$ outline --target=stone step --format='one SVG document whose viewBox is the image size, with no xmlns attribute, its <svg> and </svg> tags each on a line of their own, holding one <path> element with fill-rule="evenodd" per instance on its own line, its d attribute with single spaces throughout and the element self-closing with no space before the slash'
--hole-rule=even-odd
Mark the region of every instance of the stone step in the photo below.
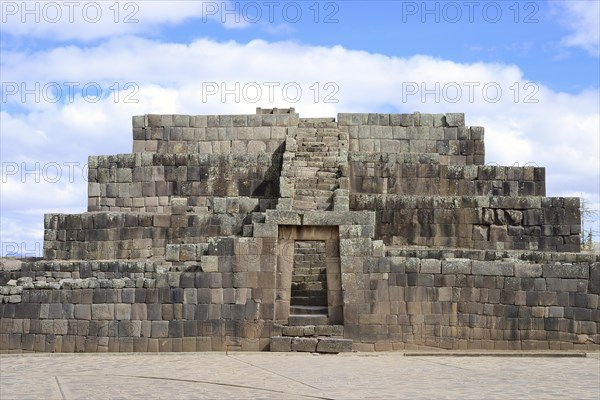
<svg viewBox="0 0 600 400">
<path fill-rule="evenodd" d="M 329 190 L 333 191 L 337 189 L 338 188 L 337 184 L 319 183 L 315 187 L 319 190 Z"/>
<path fill-rule="evenodd" d="M 333 194 L 329 195 L 331 196 L 323 197 L 319 197 L 315 196 L 314 199 L 314 201 L 318 204 L 331 204 L 333 201 Z"/>
<path fill-rule="evenodd" d="M 331 157 L 331 155 L 324 155 L 324 153 L 327 153 L 326 149 L 304 149 L 303 154 L 304 152 L 304 155 L 294 158 L 294 160 L 311 161 L 318 161 L 322 162 L 325 158 Z"/>
<path fill-rule="evenodd" d="M 328 191 L 333 191 L 337 189 L 337 185 L 333 184 L 315 183 L 296 183 L 295 187 L 294 185 L 294 190 L 305 189 L 314 189 Z"/>
<path fill-rule="evenodd" d="M 301 189 L 299 188 L 295 190 L 295 195 L 298 196 L 329 197 L 333 196 L 333 192 L 331 190 L 327 190 L 309 189 Z"/>
<path fill-rule="evenodd" d="M 336 157 L 338 156 L 338 152 L 336 149 L 336 151 L 314 152 L 299 151 L 295 153 L 295 158 L 297 159 L 320 157 L 324 158 L 325 157 Z"/>
<path fill-rule="evenodd" d="M 328 205 L 333 203 L 333 199 L 332 197 L 326 198 L 319 198 L 308 196 L 294 196 L 294 200 L 298 202 L 305 203 L 313 203 L 317 205 L 324 204 L 324 205 Z"/>
<path fill-rule="evenodd" d="M 306 352 L 329 353 L 351 352 L 353 343 L 351 339 L 336 338 L 328 337 L 300 337 L 274 336 L 271 339 L 270 351 L 275 352 Z"/>
<path fill-rule="evenodd" d="M 323 136 L 326 137 L 334 137 L 339 136 L 340 131 L 336 127 L 335 129 L 329 128 L 324 128 L 321 127 L 317 128 L 317 135 Z"/>
<path fill-rule="evenodd" d="M 298 316 L 298 315 L 302 316 L 311 315 L 323 315 L 327 313 L 328 309 L 325 302 L 325 305 L 290 305 L 290 315 Z"/>
<path fill-rule="evenodd" d="M 333 206 L 333 202 L 331 201 L 317 201 L 316 199 L 312 198 L 303 198 L 295 200 L 297 201 L 296 206 L 301 207 L 305 207 L 305 209 L 328 209 L 328 207 Z"/>
<path fill-rule="evenodd" d="M 310 153 L 312 157 L 323 159 L 321 158 L 325 157 L 321 155 L 317 155 L 317 153 L 321 153 L 328 152 L 330 149 L 326 146 L 320 146 L 318 147 L 314 146 L 310 146 L 308 147 L 300 148 L 299 151 Z"/>
<path fill-rule="evenodd" d="M 335 185 L 337 184 L 336 179 L 320 177 L 314 176 L 298 176 L 294 178 L 294 184 L 299 185 L 305 184 L 306 185 L 313 185 L 313 187 L 308 186 L 307 188 L 315 190 L 317 184 L 322 184 Z M 324 189 L 319 189 L 322 190 Z"/>
<path fill-rule="evenodd" d="M 292 282 L 298 283 L 301 282 L 315 282 L 324 280 L 325 279 L 319 275 L 321 274 L 311 274 L 309 275 L 294 275 L 292 278 Z"/>
<path fill-rule="evenodd" d="M 326 314 L 313 314 L 309 315 L 290 315 L 288 319 L 288 325 L 294 326 L 305 325 L 326 325 L 328 322 L 328 318 Z"/>
<path fill-rule="evenodd" d="M 336 157 L 339 149 L 333 149 L 329 150 L 326 146 L 322 148 L 299 148 L 297 152 L 293 154 L 296 156 L 292 160 L 302 159 L 300 160 L 309 159 L 322 160 L 326 158 L 332 157 Z"/>
<path fill-rule="evenodd" d="M 297 144 L 309 142 L 317 142 L 318 138 L 316 134 L 316 130 L 311 129 L 303 132 L 298 131 L 298 133 L 296 137 L 296 140 Z"/>
<path fill-rule="evenodd" d="M 296 336 L 300 337 L 304 336 L 335 337 L 343 337 L 344 333 L 344 325 L 316 325 L 294 326 L 275 324 L 273 328 L 274 336 Z"/>
<path fill-rule="evenodd" d="M 321 170 L 320 170 L 316 172 L 317 177 L 333 178 L 337 178 L 338 177 L 337 170 L 336 172 L 332 172 Z"/>
<path fill-rule="evenodd" d="M 327 146 L 334 145 L 332 142 L 327 142 L 316 140 L 309 140 L 305 141 L 302 141 L 298 142 L 299 147 L 303 147 L 307 149 L 325 149 L 329 147 Z"/>
<path fill-rule="evenodd" d="M 326 282 L 316 281 L 318 282 L 293 282 L 292 285 L 291 289 L 292 291 L 292 295 L 298 291 L 313 291 L 326 290 L 327 286 Z"/>
<path fill-rule="evenodd" d="M 314 196 L 312 196 L 298 195 L 296 191 L 294 194 L 294 201 L 297 202 L 309 202 L 314 203 L 315 201 Z"/>
<path fill-rule="evenodd" d="M 326 290 L 324 289 L 315 290 L 299 289 L 294 290 L 292 287 L 292 296 L 307 297 L 322 296 L 326 296 Z"/>
<path fill-rule="evenodd" d="M 292 296 L 290 302 L 290 306 L 316 306 L 327 307 L 327 296 L 309 296 L 311 297 L 305 296 Z M 299 314 L 298 312 L 294 314 Z"/>
<path fill-rule="evenodd" d="M 317 208 L 317 204 L 313 202 L 298 201 L 294 201 L 292 205 L 292 209 L 295 210 L 316 210 Z"/>
</svg>

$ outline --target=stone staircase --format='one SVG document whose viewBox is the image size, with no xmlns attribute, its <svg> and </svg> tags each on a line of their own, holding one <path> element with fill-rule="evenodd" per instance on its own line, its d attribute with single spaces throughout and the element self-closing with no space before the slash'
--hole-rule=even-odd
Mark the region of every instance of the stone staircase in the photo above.
<svg viewBox="0 0 600 400">
<path fill-rule="evenodd" d="M 343 325 L 328 325 L 324 324 L 308 325 L 292 325 L 292 316 L 290 316 L 290 325 L 286 325 L 275 324 L 273 328 L 274 336 L 271 337 L 271 342 L 270 351 L 275 352 L 306 352 L 333 353 L 348 352 L 352 351 L 352 339 L 343 339 L 344 329 Z"/>
<path fill-rule="evenodd" d="M 294 264 L 292 279 L 290 307 L 290 316 L 307 316 L 316 318 L 320 316 L 324 317 L 326 322 L 328 313 L 327 290 L 327 280 L 325 260 L 325 241 L 299 241 L 295 243 Z"/>
<path fill-rule="evenodd" d="M 280 186 L 284 199 L 278 205 L 278 210 L 334 210 L 334 193 L 340 186 L 338 180 L 341 175 L 339 166 L 340 156 L 339 132 L 336 121 L 326 118 L 313 118 L 302 120 L 298 129 L 288 129 Z"/>
<path fill-rule="evenodd" d="M 279 215 L 275 218 L 279 224 L 284 219 L 290 219 L 290 223 L 294 224 L 295 218 L 303 218 L 302 214 L 323 211 L 349 211 L 348 178 L 344 173 L 347 169 L 348 134 L 339 130 L 334 118 L 309 118 L 301 119 L 297 128 L 288 128 L 280 182 L 280 196 L 276 209 L 280 211 L 298 211 L 301 216 Z M 271 351 L 277 352 L 288 351 L 335 353 L 352 351 L 352 340 L 343 338 L 343 325 L 329 325 L 325 252 L 313 251 L 319 244 L 315 242 L 297 241 L 294 256 L 289 316 L 286 325 L 276 324 L 271 339 Z M 267 216 L 267 222 L 274 223 L 275 214 L 271 214 L 271 221 Z"/>
</svg>

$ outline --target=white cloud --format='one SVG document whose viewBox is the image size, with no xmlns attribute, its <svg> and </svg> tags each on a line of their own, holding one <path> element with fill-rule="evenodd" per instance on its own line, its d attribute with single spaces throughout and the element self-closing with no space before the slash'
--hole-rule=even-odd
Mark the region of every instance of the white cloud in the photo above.
<svg viewBox="0 0 600 400">
<path fill-rule="evenodd" d="M 579 47 L 596 57 L 600 56 L 600 1 L 596 0 L 567 0 L 558 2 L 550 2 L 554 9 L 555 13 L 560 14 L 559 18 L 560 22 L 572 32 L 562 40 L 562 44 L 569 47 Z"/>
<path fill-rule="evenodd" d="M 466 112 L 467 125 L 483 125 L 486 129 L 487 161 L 507 165 L 532 163 L 547 167 L 547 194 L 583 193 L 593 199 L 598 199 L 600 162 L 598 133 L 600 125 L 598 88 L 574 94 L 560 93 L 538 84 L 530 84 L 516 65 L 484 63 L 463 64 L 422 55 L 405 58 L 398 58 L 337 47 L 318 47 L 289 42 L 269 43 L 257 40 L 244 44 L 200 39 L 188 45 L 163 43 L 131 37 L 126 37 L 83 49 L 71 46 L 32 53 L 12 53 L 3 55 L 3 76 L 11 82 L 79 82 L 81 87 L 87 82 L 96 82 L 107 92 L 102 100 L 94 103 L 77 93 L 73 100 L 49 104 L 20 101 L 18 94 L 10 98 L 1 114 L 2 159 L 16 162 L 85 161 L 90 154 L 109 154 L 131 152 L 131 116 L 147 113 L 184 113 L 191 114 L 236 113 L 253 113 L 256 107 L 294 107 L 303 116 L 335 116 L 337 112 L 377 112 L 383 110 L 398 112 Z M 85 181 L 77 189 L 30 187 L 17 189 L 9 185 L 6 193 L 3 186 L 3 211 L 14 212 L 27 208 L 48 210 L 55 207 L 73 208 L 85 201 Z M 122 90 L 117 100 L 109 88 L 117 82 L 121 90 L 126 82 L 134 82 L 138 91 Z M 287 83 L 288 99 L 295 96 L 294 89 L 302 89 L 297 102 L 286 101 L 283 89 Z M 261 90 L 260 100 L 253 102 L 248 98 L 257 87 Z M 222 88 L 232 90 L 222 102 Z M 327 95 L 339 102 L 324 102 Z M 136 102 L 125 102 L 125 94 Z M 269 100 L 270 89 L 274 95 L 273 101 Z M 214 94 L 207 93 L 207 89 L 217 90 Z"/>
<path fill-rule="evenodd" d="M 206 28 L 208 23 L 213 22 L 222 23 L 225 28 L 241 28 L 249 25 L 244 15 L 239 15 L 244 11 L 239 2 L 221 1 L 143 1 L 110 1 L 61 2 L 47 1 L 25 2 L 3 1 L 1 5 L 3 33 L 15 35 L 64 41 L 69 40 L 86 41 L 128 34 L 154 33 L 160 26 L 179 24 L 189 19 L 196 18 L 199 29 Z"/>
</svg>

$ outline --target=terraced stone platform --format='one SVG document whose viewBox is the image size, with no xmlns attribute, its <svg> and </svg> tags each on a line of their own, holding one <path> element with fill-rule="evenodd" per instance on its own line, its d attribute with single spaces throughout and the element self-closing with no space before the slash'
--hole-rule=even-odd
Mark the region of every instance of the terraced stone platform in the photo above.
<svg viewBox="0 0 600 400">
<path fill-rule="evenodd" d="M 600 345 L 600 255 L 580 253 L 581 214 L 579 198 L 546 197 L 546 170 L 542 167 L 485 165 L 484 127 L 466 126 L 464 113 L 340 113 L 333 117 L 303 118 L 293 109 L 257 109 L 254 115 L 145 115 L 133 117 L 133 153 L 93 156 L 89 158 L 88 211 L 80 214 L 47 214 L 44 218 L 44 260 L 26 263 L 20 270 L 0 271 L 0 352 L 57 352 L 286 351 L 331 352 L 395 350 L 415 346 L 456 350 L 598 350 Z"/>
</svg>

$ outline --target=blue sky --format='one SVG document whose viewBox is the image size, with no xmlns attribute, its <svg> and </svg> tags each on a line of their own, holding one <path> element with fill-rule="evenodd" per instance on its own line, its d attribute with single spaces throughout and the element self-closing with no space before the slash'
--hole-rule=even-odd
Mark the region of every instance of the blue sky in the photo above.
<svg viewBox="0 0 600 400">
<path fill-rule="evenodd" d="M 594 209 L 600 208 L 599 1 L 342 1 L 170 2 L 164 1 L 46 2 L 1 1 L 0 73 L 2 82 L 0 123 L 2 170 L 0 197 L 0 231 L 3 255 L 12 251 L 25 255 L 41 251 L 44 212 L 84 212 L 86 207 L 85 163 L 89 154 L 114 154 L 131 152 L 131 116 L 147 113 L 253 113 L 255 107 L 294 106 L 301 116 L 333 116 L 338 112 L 465 112 L 467 124 L 486 127 L 486 162 L 507 165 L 533 164 L 546 167 L 548 196 L 584 196 Z M 598 231 L 597 219 L 590 224 Z"/>
</svg>

